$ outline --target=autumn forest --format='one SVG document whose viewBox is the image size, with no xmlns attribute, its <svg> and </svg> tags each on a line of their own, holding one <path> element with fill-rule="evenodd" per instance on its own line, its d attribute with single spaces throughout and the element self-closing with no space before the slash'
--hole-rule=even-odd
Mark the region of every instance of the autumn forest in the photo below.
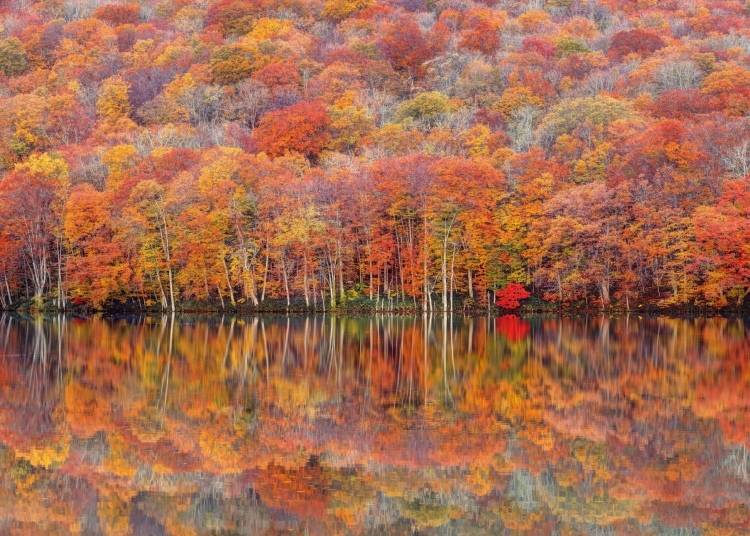
<svg viewBox="0 0 750 536">
<path fill-rule="evenodd" d="M 750 274 L 750 9 L 740 0 L 463 0 L 147 0 L 112 4 L 90 0 L 10 0 L 0 6 L 0 307 L 185 309 L 293 308 L 322 310 L 356 306 L 381 309 L 442 310 L 483 309 L 492 303 L 512 310 L 520 304 L 601 308 L 747 307 Z"/>
</svg>

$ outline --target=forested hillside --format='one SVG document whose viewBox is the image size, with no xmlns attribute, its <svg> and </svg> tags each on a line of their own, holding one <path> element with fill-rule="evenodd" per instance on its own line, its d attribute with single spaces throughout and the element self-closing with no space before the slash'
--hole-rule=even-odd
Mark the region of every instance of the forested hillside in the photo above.
<svg viewBox="0 0 750 536">
<path fill-rule="evenodd" d="M 109 4 L 88 0 L 11 0 L 0 7 L 0 305 L 181 308 L 190 304 L 224 308 L 287 304 L 330 308 L 355 303 L 434 309 L 484 307 L 492 292 L 510 288 L 556 304 L 601 307 L 743 306 L 750 287 L 750 4 L 737 0 L 537 0 L 528 2 L 451 0 L 170 0 Z"/>
</svg>

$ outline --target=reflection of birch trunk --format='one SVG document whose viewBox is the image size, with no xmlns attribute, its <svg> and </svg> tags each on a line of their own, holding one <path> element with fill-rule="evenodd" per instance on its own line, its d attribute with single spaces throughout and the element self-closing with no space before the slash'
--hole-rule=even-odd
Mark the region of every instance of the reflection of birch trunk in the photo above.
<svg viewBox="0 0 750 536">
<path fill-rule="evenodd" d="M 228 356 L 229 358 L 230 347 L 233 340 L 236 318 L 232 316 L 230 323 L 229 332 L 226 340 L 222 366 L 222 374 L 225 369 L 226 371 Z"/>
<path fill-rule="evenodd" d="M 412 402 L 412 396 L 414 385 L 413 373 L 414 374 L 413 368 L 415 364 L 415 360 L 409 358 L 408 362 L 409 366 L 408 377 L 408 403 L 411 404 Z"/>
<path fill-rule="evenodd" d="M 3 343 L 2 345 L 3 353 L 7 355 L 9 346 L 9 342 L 13 317 L 10 316 L 3 313 L 0 317 L 0 325 L 3 329 Z"/>
<path fill-rule="evenodd" d="M 162 378 L 160 393 L 160 398 L 162 410 L 166 410 L 168 399 L 169 383 L 171 372 L 171 364 L 174 340 L 174 329 L 175 315 L 170 313 L 169 328 L 169 332 L 167 356 L 167 360 Z"/>
<path fill-rule="evenodd" d="M 333 368 L 335 359 L 336 343 L 335 333 L 336 321 L 336 317 L 332 316 L 329 321 L 329 326 L 328 349 L 327 355 L 328 365 L 328 372 L 329 378 Z"/>
<path fill-rule="evenodd" d="M 254 317 L 251 324 L 250 339 L 250 343 L 252 350 L 253 364 L 254 376 L 257 371 L 258 365 L 258 358 L 257 353 L 258 341 L 259 321 L 259 317 Z"/>
<path fill-rule="evenodd" d="M 63 350 L 66 322 L 66 316 L 59 314 L 56 317 L 57 339 L 57 377 L 58 385 L 62 386 L 63 378 L 62 380 L 63 360 Z"/>
<path fill-rule="evenodd" d="M 28 373 L 28 401 L 39 407 L 43 406 L 46 374 L 48 361 L 48 353 L 49 349 L 48 342 L 43 320 L 42 316 L 35 316 L 33 326 L 33 339 L 31 357 L 31 363 Z"/>
<path fill-rule="evenodd" d="M 424 392 L 423 405 L 427 405 L 428 395 L 428 371 L 429 367 L 428 360 L 428 348 L 430 336 L 432 320 L 432 316 L 423 315 L 423 317 L 425 324 L 423 344 L 423 366 L 424 370 L 423 372 Z"/>
<path fill-rule="evenodd" d="M 453 317 L 451 313 L 450 320 L 450 351 L 451 363 L 453 371 L 453 376 L 454 382 L 457 381 L 457 373 L 455 359 L 454 331 L 453 326 Z"/>
<path fill-rule="evenodd" d="M 337 385 L 340 387 L 342 376 L 344 349 L 345 322 L 342 320 L 339 325 L 339 339 L 338 352 L 337 381 Z"/>
<path fill-rule="evenodd" d="M 306 368 L 307 363 L 308 359 L 308 350 L 309 328 L 309 316 L 306 316 L 305 319 L 304 327 L 303 350 L 303 362 Z"/>
<path fill-rule="evenodd" d="M 469 320 L 467 343 L 467 355 L 471 356 L 473 348 L 474 321 L 474 317 L 470 317 Z"/>
<path fill-rule="evenodd" d="M 397 393 L 400 393 L 401 381 L 403 366 L 404 359 L 404 355 L 403 348 L 399 348 L 399 350 L 397 353 L 397 371 L 396 376 L 397 380 L 396 389 Z M 387 330 L 384 333 L 384 348 L 387 348 L 389 344 L 389 339 Z M 410 398 L 410 392 L 409 395 Z"/>
<path fill-rule="evenodd" d="M 729 469 L 731 473 L 744 482 L 750 481 L 750 453 L 746 445 L 739 445 L 734 447 L 724 461 L 723 465 Z"/>
<path fill-rule="evenodd" d="M 446 401 L 452 401 L 452 396 L 448 382 L 447 369 L 448 332 L 448 315 L 444 313 L 442 319 L 442 336 L 441 351 L 443 375 L 444 387 L 446 397 Z"/>
<path fill-rule="evenodd" d="M 244 407 L 244 401 L 247 395 L 247 379 L 251 354 L 252 353 L 255 359 L 254 350 L 256 346 L 258 323 L 258 318 L 254 317 L 249 328 L 243 329 L 243 363 L 241 377 L 237 391 L 236 402 L 237 405 Z"/>
<path fill-rule="evenodd" d="M 282 371 L 285 367 L 289 343 L 290 325 L 290 320 L 288 316 L 287 316 L 286 320 L 285 335 L 284 339 L 281 364 L 282 366 Z"/>
<path fill-rule="evenodd" d="M 270 362 L 267 337 L 266 333 L 265 324 L 261 319 L 261 332 L 263 341 L 264 355 L 265 362 L 266 384 L 266 388 L 268 389 L 270 385 Z"/>
<path fill-rule="evenodd" d="M 366 381 L 365 400 L 369 402 L 371 392 L 372 384 L 372 373 L 373 361 L 374 345 L 373 320 L 371 317 L 369 320 L 368 341 L 369 345 L 368 360 L 368 364 L 366 377 Z"/>
</svg>

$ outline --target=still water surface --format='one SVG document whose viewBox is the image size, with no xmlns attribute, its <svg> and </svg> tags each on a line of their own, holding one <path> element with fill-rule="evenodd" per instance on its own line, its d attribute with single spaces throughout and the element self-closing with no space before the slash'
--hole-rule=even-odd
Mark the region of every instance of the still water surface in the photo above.
<svg viewBox="0 0 750 536">
<path fill-rule="evenodd" d="M 593 318 L 331 317 L 157 317 L 118 319 L 0 317 L 0 534 L 630 534 L 750 534 L 750 325 L 737 319 Z"/>
</svg>

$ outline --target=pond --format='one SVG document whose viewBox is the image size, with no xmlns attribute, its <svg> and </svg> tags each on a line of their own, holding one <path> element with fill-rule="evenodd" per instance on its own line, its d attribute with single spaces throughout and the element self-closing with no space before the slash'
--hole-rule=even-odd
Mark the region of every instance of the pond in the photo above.
<svg viewBox="0 0 750 536">
<path fill-rule="evenodd" d="M 750 323 L 741 319 L 713 318 L 681 319 L 639 316 L 566 318 L 505 316 L 494 318 L 377 316 L 367 317 L 305 316 L 167 316 L 118 318 L 24 317 L 7 315 L 0 318 L 0 533 L 34 534 L 748 534 L 750 524 Z"/>
</svg>

